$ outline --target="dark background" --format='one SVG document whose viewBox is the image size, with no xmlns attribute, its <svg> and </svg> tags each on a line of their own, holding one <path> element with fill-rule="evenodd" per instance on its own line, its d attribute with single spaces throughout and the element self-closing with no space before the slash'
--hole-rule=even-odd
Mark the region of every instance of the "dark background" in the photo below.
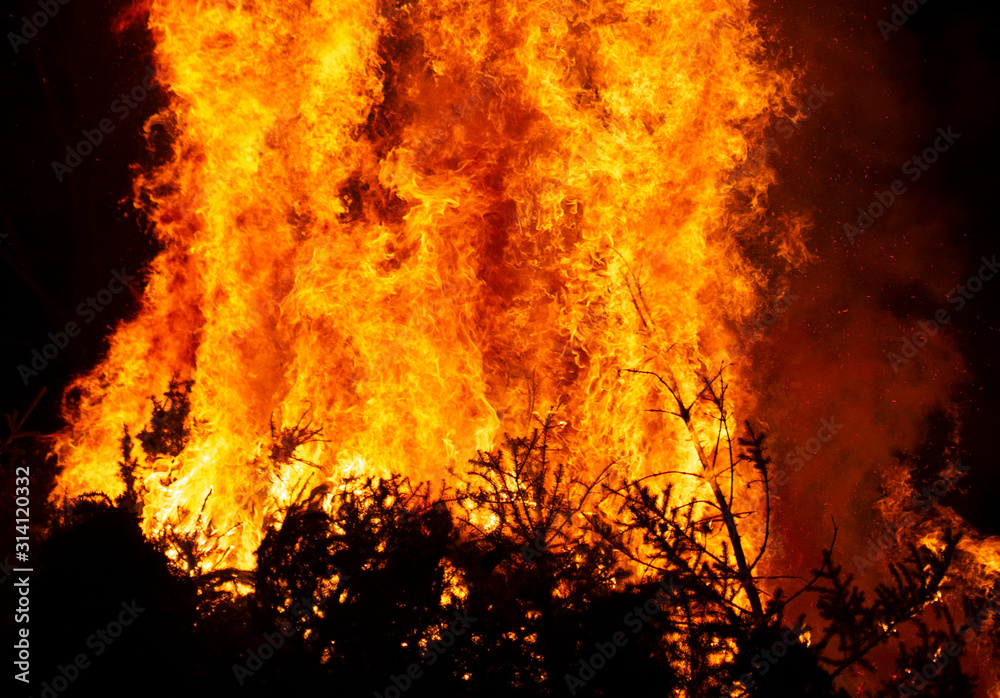
<svg viewBox="0 0 1000 698">
<path fill-rule="evenodd" d="M 893 7 L 873 2 L 770 2 L 760 5 L 761 27 L 780 59 L 803 69 L 803 97 L 811 85 L 823 84 L 836 95 L 802 127 L 774 159 L 783 180 L 770 196 L 773 212 L 807 211 L 815 221 L 809 246 L 826 265 L 800 282 L 816 286 L 820 304 L 839 285 L 899 318 L 923 319 L 945 304 L 942 292 L 976 272 L 980 256 L 1000 252 L 992 208 L 997 182 L 998 46 L 996 15 L 975 9 L 978 3 L 928 0 L 902 28 L 883 40 L 876 21 L 890 18 Z M 42 387 L 47 390 L 30 425 L 45 432 L 59 428 L 58 402 L 69 378 L 97 363 L 112 327 L 138 309 L 138 295 L 123 292 L 26 386 L 16 370 L 76 316 L 77 305 L 107 286 L 116 268 L 138 273 L 158 249 L 146 223 L 131 206 L 133 169 L 151 163 L 142 124 L 166 101 L 160 92 L 153 93 L 121 123 L 110 111 L 117 96 L 140 84 L 151 61 L 151 43 L 140 24 L 116 33 L 112 26 L 124 9 L 123 3 L 70 1 L 16 54 L 6 39 L 1 46 L 4 91 L 0 263 L 0 411 L 23 410 Z M 964 379 L 954 396 L 962 411 L 962 453 L 972 467 L 965 489 L 947 500 L 985 533 L 1000 534 L 1000 512 L 993 499 L 1000 488 L 993 435 L 997 424 L 998 284 L 988 284 L 945 330 L 961 351 Z M 933 142 L 936 128 L 952 125 L 963 136 L 856 246 L 847 245 L 840 225 L 898 176 L 901 163 Z M 60 184 L 50 165 L 108 116 L 116 129 Z M 21 31 L 21 17 L 37 11 L 37 3 L 19 0 L 4 14 L 4 31 Z M 818 313 L 783 333 L 831 334 L 838 331 Z M 771 347 L 778 361 L 784 348 Z"/>
<path fill-rule="evenodd" d="M 970 470 L 958 489 L 943 500 L 986 534 L 1000 534 L 1000 480 L 994 435 L 999 421 L 997 359 L 1000 353 L 1000 284 L 990 282 L 958 313 L 944 298 L 949 291 L 979 270 L 981 257 L 1000 253 L 995 207 L 1000 140 L 996 131 L 1000 92 L 998 14 L 981 3 L 926 1 L 899 29 L 883 37 L 877 21 L 889 20 L 897 4 L 870 2 L 793 2 L 762 3 L 762 29 L 782 58 L 802 70 L 802 97 L 808 96 L 808 86 L 824 84 L 835 95 L 806 121 L 775 160 L 782 182 L 771 193 L 772 212 L 806 211 L 814 223 L 808 246 L 818 259 L 792 284 L 807 298 L 789 328 L 775 333 L 774 343 L 762 352 L 784 367 L 772 373 L 785 378 L 812 364 L 795 356 L 798 351 L 823 355 L 821 365 L 834 368 L 836 378 L 816 378 L 850 387 L 830 389 L 832 404 L 878 401 L 880 406 L 857 405 L 854 417 L 892 422 L 881 411 L 885 407 L 900 414 L 923 414 L 923 443 L 895 456 L 907 460 L 919 489 L 937 479 L 948 428 L 944 414 L 927 406 L 946 393 L 959 410 L 959 454 Z M 949 309 L 952 319 L 916 358 L 917 370 L 902 371 L 882 387 L 886 351 L 899 351 L 901 336 L 909 336 L 941 306 Z M 856 222 L 858 205 L 866 207 L 896 179 L 903 179 L 908 190 L 869 230 L 849 244 L 842 225 Z M 939 128 L 950 127 L 963 136 L 914 183 L 900 173 L 902 164 L 932 144 Z M 812 482 L 818 501 L 836 487 L 850 464 L 839 463 Z M 837 519 L 870 516 L 863 495 L 853 511 Z M 863 444 L 846 445 L 849 455 L 861 454 Z M 865 364 L 877 350 L 878 367 Z"/>
<path fill-rule="evenodd" d="M 113 28 L 123 3 L 69 1 L 16 55 L 6 38 L 2 47 L 5 94 L 3 149 L 2 221 L 4 237 L 0 242 L 0 281 L 4 302 L 0 336 L 0 410 L 24 409 L 41 388 L 47 389 L 32 425 L 45 430 L 58 427 L 57 414 L 61 392 L 71 376 L 97 363 L 112 327 L 138 309 L 138 297 L 127 290 L 119 295 L 87 325 L 76 314 L 77 305 L 107 286 L 115 271 L 125 267 L 141 281 L 138 270 L 156 254 L 155 242 L 132 205 L 132 166 L 149 163 L 143 123 L 166 102 L 158 87 L 121 121 L 111 108 L 120 95 L 143 83 L 147 68 L 153 65 L 149 36 L 138 27 L 116 33 Z M 62 331 L 70 320 L 83 328 L 47 367 L 25 385 L 17 370 L 18 364 L 30 364 L 31 353 L 48 343 L 47 333 Z M 94 130 L 103 118 L 110 118 L 115 128 L 60 184 L 51 166 L 53 161 L 66 161 L 66 148 L 83 140 L 83 129 Z M 21 16 L 33 14 L 38 8 L 34 2 L 16 2 L 5 16 L 4 31 L 21 31 Z"/>
</svg>

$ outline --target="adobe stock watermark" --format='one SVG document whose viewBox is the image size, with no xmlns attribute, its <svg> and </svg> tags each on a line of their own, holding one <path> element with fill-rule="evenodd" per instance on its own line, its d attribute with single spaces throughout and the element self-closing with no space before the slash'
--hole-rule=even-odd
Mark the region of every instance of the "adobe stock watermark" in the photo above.
<svg viewBox="0 0 1000 698">
<path fill-rule="evenodd" d="M 51 341 L 39 349 L 32 349 L 30 365 L 18 364 L 17 371 L 24 385 L 28 385 L 29 379 L 39 375 L 60 352 L 68 347 L 71 339 L 81 335 L 81 326 L 75 321 L 68 321 L 62 332 L 49 332 L 47 336 Z M 115 295 L 124 290 L 135 277 L 122 268 L 120 272 L 115 270 L 106 288 L 100 291 L 77 306 L 76 315 L 87 324 L 91 323 L 112 301 Z"/>
<path fill-rule="evenodd" d="M 776 640 L 770 647 L 759 652 L 752 657 L 750 662 L 756 674 L 764 676 L 783 658 L 794 645 L 800 644 L 800 638 L 810 630 L 799 621 L 793 628 L 786 628 L 780 640 Z M 742 687 L 744 693 L 750 692 L 756 685 L 755 675 L 748 672 L 740 676 L 737 681 Z M 735 691 L 742 690 L 735 683 L 721 694 L 726 696 L 731 695 Z"/>
<path fill-rule="evenodd" d="M 889 18 L 892 22 L 882 19 L 877 22 L 877 26 L 884 39 L 888 41 L 891 33 L 899 30 L 908 20 L 913 15 L 928 1 L 926 0 L 905 0 L 900 4 L 892 4 L 892 12 Z"/>
<path fill-rule="evenodd" d="M 848 240 L 852 245 L 856 238 L 864 233 L 873 226 L 875 221 L 883 216 L 894 204 L 896 200 L 909 191 L 901 178 L 892 182 L 887 190 L 874 192 L 874 200 L 866 207 L 858 207 L 857 226 L 844 222 L 843 229 L 848 236 Z M 950 126 L 946 130 L 942 128 L 937 129 L 938 136 L 928 148 L 904 162 L 901 168 L 902 173 L 908 176 L 910 182 L 914 183 L 939 159 L 940 155 L 948 151 L 962 135 L 953 132 Z"/>
<path fill-rule="evenodd" d="M 895 524 L 891 525 L 887 523 L 878 537 L 869 540 L 865 557 L 854 555 L 853 562 L 858 574 L 864 574 L 867 568 L 875 566 L 884 557 L 886 552 L 898 545 L 899 534 L 915 525 L 919 519 L 913 512 L 907 511 Z M 967 474 L 970 468 L 962 465 L 960 457 L 955 462 L 948 461 L 945 474 L 919 493 L 914 493 L 911 500 L 914 507 L 919 507 L 918 514 L 922 516 L 928 513 L 934 504 L 950 492 L 958 481 Z"/>
<path fill-rule="evenodd" d="M 80 166 L 85 158 L 92 154 L 95 150 L 115 129 L 115 125 L 111 118 L 105 117 L 99 121 L 94 129 L 85 129 L 81 132 L 83 137 L 75 146 L 66 146 L 66 155 L 62 162 L 52 161 L 51 166 L 58 181 L 62 183 L 64 175 L 72 173 L 75 168 Z M 156 74 L 151 65 L 147 70 L 146 77 L 141 84 L 134 87 L 127 93 L 123 93 L 110 104 L 110 112 L 118 117 L 119 122 L 125 121 L 141 102 L 145 101 L 153 88 L 150 83 Z"/>
<path fill-rule="evenodd" d="M 86 639 L 86 646 L 94 650 L 94 657 L 102 655 L 124 633 L 124 629 L 133 624 L 145 608 L 139 606 L 134 598 L 131 602 L 120 603 L 122 609 L 117 618 L 93 633 Z M 68 689 L 73 681 L 80 677 L 81 672 L 91 666 L 91 659 L 86 652 L 76 655 L 72 663 L 66 666 L 58 665 L 57 670 L 59 674 L 50 680 L 42 682 L 41 698 L 54 698 Z M 14 676 L 19 680 L 28 683 L 28 669 L 20 667 L 21 662 L 15 661 L 22 673 Z M 20 646 L 15 645 L 15 650 Z"/>
<path fill-rule="evenodd" d="M 287 619 L 282 619 L 277 632 L 263 634 L 264 639 L 256 649 L 247 648 L 245 652 L 247 657 L 245 665 L 235 663 L 232 667 L 235 679 L 240 686 L 262 668 L 265 661 L 271 658 L 284 644 L 285 640 L 295 634 L 295 625 Z M 334 591 L 324 597 L 317 589 L 312 595 L 302 597 L 291 604 L 288 611 L 298 622 L 303 623 L 315 614 L 314 607 L 321 610 L 331 598 L 339 597 L 345 581 L 351 578 L 342 573 L 339 568 L 330 567 L 327 573 L 338 576 L 338 584 Z"/>
<path fill-rule="evenodd" d="M 730 357 L 734 358 L 744 353 L 751 342 L 760 339 L 777 321 L 780 316 L 789 310 L 793 301 L 798 300 L 799 296 L 790 293 L 790 288 L 786 287 L 782 290 L 780 295 L 763 311 L 753 318 L 744 322 L 739 329 L 739 337 L 729 344 L 726 350 Z"/>
<path fill-rule="evenodd" d="M 994 586 L 987 596 L 987 603 L 973 615 L 967 615 L 955 636 L 961 644 L 952 639 L 934 653 L 928 656 L 929 661 L 918 670 L 913 671 L 909 680 L 897 686 L 897 693 L 901 696 L 917 696 L 941 673 L 951 660 L 961 654 L 967 644 L 981 632 L 984 624 L 991 615 L 995 613 L 1000 602 L 1000 587 Z M 972 637 L 964 637 L 970 633 Z"/>
<path fill-rule="evenodd" d="M 552 537 L 547 539 L 546 535 L 550 530 L 543 530 L 537 534 L 531 546 L 526 544 L 521 546 L 520 551 L 523 562 L 529 566 L 534 565 L 534 558 L 540 558 L 553 547 L 558 536 L 566 525 L 570 523 L 571 518 L 567 517 L 563 521 L 552 533 Z"/>
<path fill-rule="evenodd" d="M 806 440 L 804 444 L 788 451 L 784 459 L 785 464 L 792 466 L 793 472 L 798 473 L 805 464 L 818 454 L 826 444 L 832 441 L 844 425 L 836 422 L 836 418 L 832 416 L 821 420 L 815 436 Z M 780 468 L 775 474 L 773 480 L 776 485 L 782 486 L 789 481 L 788 473 Z"/>
<path fill-rule="evenodd" d="M 22 16 L 21 33 L 9 32 L 7 37 L 15 54 L 19 53 L 20 47 L 28 44 L 30 39 L 35 38 L 38 34 L 39 29 L 47 25 L 50 19 L 54 18 L 58 13 L 61 5 L 69 4 L 69 0 L 40 0 L 37 6 L 39 10 L 33 13 L 31 17 Z"/>
<path fill-rule="evenodd" d="M 453 646 L 459 637 L 463 635 L 478 619 L 469 615 L 464 611 L 455 610 L 454 615 L 456 620 L 451 623 L 448 628 L 442 632 L 437 640 L 428 641 L 428 647 L 421 649 L 420 660 L 431 666 Z M 398 698 L 411 687 L 417 679 L 423 676 L 423 670 L 418 662 L 413 662 L 398 676 L 390 675 L 389 680 L 392 685 L 388 686 L 381 692 L 373 691 L 374 698 Z M 445 642 L 446 636 L 449 641 Z"/>
<path fill-rule="evenodd" d="M 827 105 L 827 100 L 835 94 L 826 90 L 825 84 L 811 86 L 808 97 L 798 106 L 795 112 L 797 119 L 790 116 L 782 116 L 775 125 L 775 129 L 782 135 L 786 144 L 812 115 Z M 764 165 L 771 153 L 780 153 L 778 142 L 774 137 L 767 137 L 762 144 L 752 149 L 745 160 L 732 173 L 737 178 L 746 172 L 751 172 Z"/>
<path fill-rule="evenodd" d="M 931 338 L 937 335 L 942 327 L 953 319 L 945 307 L 937 310 L 930 319 L 918 321 L 919 329 L 912 332 L 910 336 L 904 335 L 901 339 L 901 345 L 898 352 L 892 351 L 887 352 L 886 357 L 894 373 L 898 373 L 901 367 L 910 362 L 922 348 L 926 346 Z M 946 294 L 947 302 L 955 306 L 955 312 L 959 311 L 985 286 L 985 282 L 993 278 L 1000 267 L 994 254 L 991 258 L 981 257 L 983 264 L 974 275 L 970 276 L 963 284 L 959 284 Z"/>
<path fill-rule="evenodd" d="M 594 646 L 596 650 L 589 658 L 580 658 L 577 663 L 578 669 L 576 675 L 566 674 L 564 678 L 571 695 L 575 696 L 576 692 L 589 681 L 615 657 L 619 649 L 625 647 L 630 639 L 621 631 L 616 631 L 607 642 L 596 642 Z M 636 606 L 624 616 L 623 622 L 636 636 L 651 619 L 660 613 L 667 600 L 666 593 L 675 595 L 679 588 L 672 579 L 661 581 L 656 595 L 647 600 L 642 606 Z"/>
</svg>

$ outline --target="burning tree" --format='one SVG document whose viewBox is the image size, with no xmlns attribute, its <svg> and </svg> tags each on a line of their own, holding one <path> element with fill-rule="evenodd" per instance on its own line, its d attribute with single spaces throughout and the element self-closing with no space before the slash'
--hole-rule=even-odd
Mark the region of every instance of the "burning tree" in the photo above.
<svg viewBox="0 0 1000 698">
<path fill-rule="evenodd" d="M 415 481 L 431 480 L 526 427 L 524 414 L 561 404 L 573 450 L 657 470 L 685 449 L 665 425 L 640 419 L 649 388 L 618 376 L 620 366 L 646 366 L 651 349 L 636 333 L 650 320 L 684 347 L 667 359 L 678 373 L 690 357 L 712 362 L 726 358 L 733 326 L 752 317 L 774 270 L 786 267 L 791 256 L 751 262 L 744 249 L 774 246 L 757 202 L 773 179 L 766 167 L 738 179 L 730 177 L 792 94 L 791 72 L 771 64 L 747 6 L 728 2 L 706 12 L 688 5 L 554 8 L 544 18 L 524 7 L 509 7 L 500 19 L 491 3 L 252 4 L 211 8 L 175 0 L 154 0 L 128 16 L 145 19 L 156 40 L 157 83 L 169 94 L 147 133 L 172 155 L 138 176 L 136 201 L 164 249 L 148 266 L 142 305 L 135 316 L 115 329 L 101 364 L 73 381 L 63 405 L 67 426 L 53 440 L 62 467 L 57 494 L 72 497 L 97 488 L 116 498 L 123 487 L 115 468 L 124 414 L 133 432 L 152 419 L 181 419 L 170 398 L 151 406 L 147 396 L 168 393 L 172 379 L 191 386 L 189 440 L 135 451 L 137 476 L 147 488 L 142 526 L 149 536 L 168 524 L 192 530 L 199 515 L 230 533 L 209 564 L 250 568 L 271 517 L 291 505 L 299 482 L 401 472 Z M 288 430 L 305 412 L 325 433 L 291 460 L 262 457 L 260 439 L 272 420 Z M 772 235 L 799 242 L 801 224 Z M 632 300 L 641 288 L 645 306 L 639 314 Z"/>
<path fill-rule="evenodd" d="M 772 695 L 847 696 L 833 687 L 836 676 L 849 669 L 874 669 L 869 655 L 882 644 L 890 642 L 900 625 L 913 621 L 921 627 L 922 649 L 927 650 L 947 634 L 943 629 L 930 639 L 919 616 L 938 594 L 960 539 L 946 531 L 941 552 L 910 545 L 906 555 L 890 565 L 893 582 L 876 586 L 874 603 L 866 604 L 865 594 L 852 585 L 853 575 L 844 575 L 833 554 L 836 533 L 813 576 L 788 596 L 772 577 L 756 572 L 767 552 L 771 526 L 769 458 L 765 455 L 765 436 L 746 420 L 742 437 L 732 435 L 723 369 L 712 376 L 701 375 L 702 389 L 687 402 L 674 379 L 638 370 L 655 378 L 667 393 L 675 410 L 666 410 L 686 424 L 702 469 L 696 476 L 702 479 L 713 497 L 676 502 L 671 484 L 660 491 L 636 480 L 612 491 L 620 502 L 612 525 L 595 525 L 623 555 L 643 568 L 675 578 L 688 593 L 678 621 L 678 651 L 688 647 L 688 655 L 681 654 L 686 695 Z M 818 642 L 809 644 L 813 632 L 804 626 L 805 614 L 799 616 L 789 635 L 784 613 L 802 595 L 813 595 L 826 626 L 818 629 Z M 762 507 L 740 512 L 735 482 L 762 487 Z M 708 439 L 699 432 L 694 417 L 695 409 L 707 407 L 716 419 L 716 428 Z M 755 546 L 740 533 L 739 521 L 752 522 L 753 518 L 764 519 L 749 530 L 763 530 L 763 539 Z M 871 695 L 885 695 L 898 683 L 892 678 Z M 751 469 L 759 478 L 736 478 L 738 468 Z M 910 651 L 900 642 L 899 658 L 910 656 Z M 953 676 L 966 681 L 956 663 Z M 836 639 L 836 652 L 827 653 L 828 646 Z M 950 692 L 958 682 L 941 689 Z"/>
<path fill-rule="evenodd" d="M 802 223 L 792 215 L 766 224 L 763 206 L 775 173 L 765 163 L 734 176 L 792 95 L 793 73 L 773 61 L 746 3 L 633 2 L 503 6 L 481 1 L 222 3 L 149 0 L 126 16 L 145 20 L 156 41 L 154 60 L 168 105 L 146 125 L 163 158 L 136 179 L 136 202 L 160 241 L 136 315 L 116 328 L 100 365 L 73 380 L 62 401 L 66 427 L 52 438 L 60 469 L 53 497 L 75 503 L 58 530 L 76 542 L 82 516 L 129 528 L 126 545 L 172 583 L 151 585 L 193 614 L 191 676 L 223 693 L 236 682 L 262 692 L 293 683 L 318 690 L 411 691 L 415 694 L 614 695 L 635 676 L 655 676 L 664 695 L 828 695 L 839 676 L 865 664 L 942 589 L 956 540 L 911 549 L 870 604 L 826 551 L 813 575 L 786 595 L 768 558 L 772 543 L 770 473 L 761 430 L 737 419 L 722 367 L 732 361 L 734 329 L 752 318 L 781 277 L 806 257 Z M 786 627 L 795 602 L 813 594 L 828 625 L 815 632 Z"/>
<path fill-rule="evenodd" d="M 734 434 L 724 372 L 700 376 L 701 390 L 686 398 L 673 378 L 636 370 L 637 379 L 655 380 L 673 408 L 649 408 L 685 423 L 697 452 L 699 468 L 628 479 L 607 462 L 594 478 L 583 478 L 562 446 L 558 413 L 549 412 L 527 436 L 506 436 L 502 449 L 481 452 L 458 477 L 459 486 L 415 484 L 404 476 L 348 479 L 338 486 L 301 487 L 295 503 L 274 520 L 257 552 L 254 574 L 231 568 L 204 571 L 203 562 L 226 536 L 208 525 L 184 540 L 178 532 L 144 544 L 138 528 L 143 492 L 130 480 L 135 459 L 127 432 L 122 441 L 121 473 L 128 486 L 118 501 L 87 495 L 63 510 L 45 548 L 56 569 L 117 537 L 129 538 L 149 563 L 134 583 L 147 591 L 154 584 L 165 608 L 187 608 L 174 616 L 191 619 L 187 629 L 171 625 L 171 637 L 201 649 L 189 655 L 174 655 L 179 676 L 228 692 L 235 682 L 251 693 L 263 695 L 293 684 L 304 692 L 340 690 L 362 695 L 408 681 L 412 695 L 609 696 L 653 685 L 658 696 L 846 696 L 835 680 L 846 670 L 872 669 L 872 653 L 892 643 L 901 626 L 913 622 L 920 629 L 918 647 L 899 646 L 896 660 L 901 669 L 947 640 L 948 627 L 931 628 L 923 611 L 938 598 L 959 538 L 947 535 L 943 552 L 914 547 L 890 566 L 893 582 L 879 585 L 871 603 L 835 561 L 832 545 L 821 553 L 812 579 L 800 581 L 789 595 L 775 578 L 761 572 L 770 539 L 770 475 L 764 435 L 748 421 Z M 141 448 L 186 442 L 190 424 L 161 418 L 144 427 Z M 270 457 L 291 457 L 320 430 L 276 431 Z M 956 660 L 947 668 L 948 682 L 929 686 L 925 695 L 959 695 L 973 685 Z M 796 600 L 812 594 L 825 624 L 814 629 L 786 617 Z M 163 404 L 184 412 L 189 392 L 173 388 Z M 893 676 L 869 696 L 890 694 L 900 679 Z M 699 483 L 685 493 L 673 484 L 680 474 Z M 698 425 L 714 425 L 709 439 Z M 759 541 L 746 534 L 763 529 Z M 57 584 L 55 573 L 42 582 Z"/>
</svg>

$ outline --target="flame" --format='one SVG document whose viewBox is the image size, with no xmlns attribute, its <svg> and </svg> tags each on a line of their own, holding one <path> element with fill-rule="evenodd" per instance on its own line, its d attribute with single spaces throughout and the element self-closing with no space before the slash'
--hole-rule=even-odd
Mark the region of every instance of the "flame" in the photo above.
<svg viewBox="0 0 1000 698">
<path fill-rule="evenodd" d="M 163 251 L 150 263 L 139 315 L 117 327 L 101 364 L 72 383 L 63 402 L 67 425 L 53 447 L 64 468 L 55 495 L 123 491 L 117 468 L 123 423 L 134 436 L 152 417 L 150 397 L 164 394 L 173 376 L 192 381 L 189 441 L 178 455 L 151 457 L 135 449 L 146 494 L 142 521 L 147 534 L 175 530 L 217 536 L 222 543 L 204 564 L 251 568 L 265 525 L 304 486 L 393 472 L 438 482 L 505 432 L 524 432 L 533 415 L 559 408 L 563 452 L 580 473 L 595 472 L 612 461 L 628 477 L 700 465 L 684 426 L 650 408 L 670 407 L 656 382 L 621 370 L 640 369 L 674 377 L 683 394 L 694 395 L 697 371 L 726 362 L 736 326 L 761 308 L 768 278 L 741 253 L 743 243 L 772 239 L 761 221 L 765 190 L 775 179 L 767 168 L 733 177 L 791 91 L 792 77 L 768 63 L 747 3 L 736 0 L 564 3 L 261 1 L 152 0 L 148 3 L 158 80 L 169 93 L 169 106 L 146 124 L 147 134 L 162 127 L 173 137 L 169 162 L 136 180 L 136 199 L 152 220 Z M 278 431 L 308 424 L 323 432 L 278 461 L 268 460 L 272 422 Z M 803 258 L 800 221 L 775 235 L 776 255 Z M 737 382 L 731 392 L 737 409 L 750 403 Z M 705 433 L 716 424 L 702 414 L 696 424 Z"/>
<path fill-rule="evenodd" d="M 942 500 L 938 501 L 923 499 L 927 491 L 920 492 L 913 484 L 909 468 L 902 465 L 886 470 L 883 487 L 884 495 L 875 506 L 878 517 L 895 534 L 888 543 L 901 548 L 909 543 L 939 555 L 946 549 L 948 532 L 962 534 L 946 576 L 946 587 L 953 592 L 947 595 L 939 589 L 924 605 L 923 622 L 939 622 L 941 608 L 947 608 L 954 617 L 962 619 L 967 611 L 960 602 L 964 594 L 976 600 L 988 594 L 1000 579 L 1000 538 L 982 534 Z M 985 632 L 968 644 L 963 643 L 964 650 L 975 667 L 982 691 L 976 695 L 1000 696 L 1000 678 L 996 666 L 996 640 Z M 943 463 L 936 482 L 950 490 L 960 487 L 965 471 L 956 470 L 950 459 L 942 458 Z M 887 558 L 880 563 L 887 564 L 894 551 L 889 546 Z M 933 614 L 925 610 L 932 606 L 937 607 Z M 957 427 L 951 437 L 957 441 Z"/>
</svg>

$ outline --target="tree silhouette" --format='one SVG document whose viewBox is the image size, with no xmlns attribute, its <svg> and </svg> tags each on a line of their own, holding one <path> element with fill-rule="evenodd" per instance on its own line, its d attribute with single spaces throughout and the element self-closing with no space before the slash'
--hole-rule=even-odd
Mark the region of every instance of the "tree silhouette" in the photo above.
<svg viewBox="0 0 1000 698">
<path fill-rule="evenodd" d="M 272 520 L 258 549 L 256 570 L 203 569 L 224 535 L 201 512 L 195 534 L 167 528 L 148 541 L 138 529 L 144 494 L 129 432 L 123 432 L 119 471 L 126 489 L 115 502 L 94 492 L 55 508 L 43 551 L 39 585 L 60 609 L 45 631 L 63 640 L 45 647 L 53 671 L 123 594 L 148 597 L 154 638 L 144 631 L 86 681 L 133 680 L 146 652 L 159 652 L 171 661 L 171 690 L 188 681 L 216 694 L 266 695 L 295 686 L 297 691 L 390 696 L 616 696 L 640 690 L 655 696 L 847 696 L 836 680 L 848 669 L 873 670 L 873 652 L 895 651 L 896 672 L 863 695 L 891 696 L 956 633 L 947 605 L 937 603 L 959 539 L 946 531 L 940 550 L 908 545 L 890 565 L 890 581 L 875 586 L 871 602 L 835 560 L 836 527 L 811 576 L 787 590 L 760 572 L 771 542 L 770 466 L 764 433 L 748 421 L 734 428 L 723 370 L 700 376 L 696 394 L 686 396 L 673 376 L 638 370 L 627 373 L 660 386 L 668 406 L 649 408 L 683 424 L 699 460 L 696 472 L 678 469 L 635 479 L 622 478 L 614 462 L 594 465 L 560 448 L 558 415 L 550 413 L 525 435 L 506 435 L 499 450 L 479 452 L 467 468 L 454 470 L 454 485 L 415 483 L 403 476 L 355 478 L 314 487 Z M 154 401 L 154 419 L 139 432 L 139 445 L 150 454 L 178 453 L 187 441 L 190 384 L 172 382 L 166 397 Z M 272 427 L 271 461 L 298 461 L 297 448 L 322 434 L 303 418 L 291 428 Z M 974 684 L 956 657 L 939 672 L 946 680 L 924 683 L 923 696 L 968 695 Z M 789 609 L 802 596 L 811 596 L 825 626 L 808 630 Z M 92 591 L 103 573 L 80 576 L 90 560 L 118 575 L 110 590 Z M 917 641 L 901 642 L 898 630 L 911 623 Z M 93 593 L 103 602 L 87 607 L 79 593 Z M 11 462 L 32 456 L 28 450 L 5 453 Z M 686 478 L 698 483 L 694 490 L 677 485 Z M 56 622 L 77 630 L 59 635 Z"/>
</svg>

